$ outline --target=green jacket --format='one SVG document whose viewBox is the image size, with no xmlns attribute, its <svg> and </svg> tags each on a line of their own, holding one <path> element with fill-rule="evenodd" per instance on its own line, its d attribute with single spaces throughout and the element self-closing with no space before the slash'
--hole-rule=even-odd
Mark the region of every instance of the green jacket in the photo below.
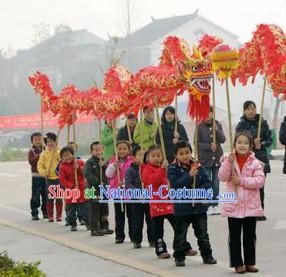
<svg viewBox="0 0 286 277">
<path fill-rule="evenodd" d="M 104 159 L 105 161 L 109 161 L 112 156 L 113 156 L 115 152 L 114 148 L 114 144 L 112 128 L 110 128 L 106 125 L 105 125 L 102 131 L 102 143 L 104 146 Z"/>
<path fill-rule="evenodd" d="M 136 126 L 134 133 L 134 142 L 138 144 L 145 149 L 149 148 L 151 145 L 155 144 L 155 137 L 157 130 L 157 125 L 154 121 L 152 122 L 154 123 L 150 124 L 144 120 L 144 121 L 139 122 Z M 141 127 L 141 140 L 140 137 L 140 125 Z M 142 140 L 142 145 L 140 145 L 140 144 Z"/>
</svg>

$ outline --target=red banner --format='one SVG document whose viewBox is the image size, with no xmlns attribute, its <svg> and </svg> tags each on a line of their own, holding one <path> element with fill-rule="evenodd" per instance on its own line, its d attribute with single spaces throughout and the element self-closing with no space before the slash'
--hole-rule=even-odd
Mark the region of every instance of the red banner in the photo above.
<svg viewBox="0 0 286 277">
<path fill-rule="evenodd" d="M 3 129 L 29 129 L 40 128 L 41 124 L 40 114 L 38 113 L 32 113 L 34 114 L 29 114 L 10 116 L 0 116 L 0 128 Z M 53 116 L 53 114 L 48 112 L 44 114 L 44 127 L 49 128 L 55 128 L 58 126 L 57 122 L 57 118 Z M 76 123 L 90 123 L 94 121 L 95 120 L 94 116 L 90 115 L 82 115 L 82 114 L 78 116 Z"/>
</svg>

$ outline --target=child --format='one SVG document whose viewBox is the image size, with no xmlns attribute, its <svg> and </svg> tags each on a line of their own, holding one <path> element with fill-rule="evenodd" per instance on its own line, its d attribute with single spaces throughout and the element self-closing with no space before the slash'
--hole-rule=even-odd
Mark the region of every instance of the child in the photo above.
<svg viewBox="0 0 286 277">
<path fill-rule="evenodd" d="M 188 141 L 188 137 L 185 129 L 183 125 L 179 122 L 178 123 L 176 132 L 175 129 L 176 122 L 175 124 L 176 113 L 175 109 L 171 106 L 167 106 L 164 110 L 162 114 L 162 120 L 161 118 L 162 125 L 162 129 L 165 147 L 166 149 L 166 154 L 168 162 L 171 163 L 175 160 L 174 153 L 174 146 L 179 140 L 183 140 Z M 157 144 L 161 144 L 159 133 L 159 130 L 157 130 L 156 141 Z"/>
<path fill-rule="evenodd" d="M 59 185 L 58 177 L 56 174 L 56 168 L 60 160 L 60 156 L 59 151 L 57 148 L 57 135 L 53 133 L 47 133 L 44 139 L 44 142 L 46 146 L 46 150 L 41 153 L 37 166 L 40 176 L 46 178 L 47 187 L 49 193 L 49 187 L 53 185 Z M 54 222 L 54 199 L 47 199 L 47 210 L 49 222 Z M 56 199 L 56 220 L 60 223 L 62 220 L 62 209 L 63 203 L 62 199 Z"/>
<path fill-rule="evenodd" d="M 75 142 L 71 141 L 70 141 L 67 146 L 72 148 L 73 149 L 75 154 L 76 154 L 78 150 L 78 146 Z M 86 225 L 86 223 L 85 223 L 81 214 L 79 210 L 77 212 L 77 217 L 80 224 L 81 225 Z M 59 175 L 60 166 L 62 161 L 61 159 L 56 169 L 56 173 L 58 177 Z M 69 226 L 69 224 L 67 220 L 67 215 L 66 204 L 65 207 L 65 211 L 66 215 L 65 220 L 66 221 L 65 226 Z M 78 156 L 75 158 L 80 159 L 80 157 Z"/>
<path fill-rule="evenodd" d="M 60 166 L 60 172 L 59 179 L 61 184 L 67 189 L 73 190 L 74 189 L 79 189 L 80 194 L 78 199 L 66 199 L 66 203 L 67 221 L 71 227 L 71 231 L 77 231 L 77 213 L 79 210 L 88 229 L 89 229 L 88 211 L 87 202 L 84 196 L 85 182 L 83 174 L 83 170 L 84 162 L 79 159 L 75 159 L 74 152 L 73 148 L 66 146 L 60 151 L 60 155 L 62 159 L 62 162 Z"/>
<path fill-rule="evenodd" d="M 132 162 L 132 156 L 130 155 L 131 147 L 128 141 L 117 141 L 116 145 L 118 156 L 118 161 L 115 156 L 110 160 L 108 166 L 106 170 L 106 177 L 111 179 L 109 180 L 110 189 L 121 187 L 124 185 L 124 180 L 127 169 L 129 168 Z M 125 209 L 128 218 L 129 234 L 130 240 L 132 241 L 131 209 L 130 204 L 114 203 L 115 213 L 115 243 L 120 244 L 124 242 L 125 238 L 124 228 L 125 224 Z M 119 171 L 119 180 L 118 177 L 118 173 Z M 123 204 L 123 210 L 121 209 Z"/>
<path fill-rule="evenodd" d="M 104 159 L 107 163 L 109 161 L 114 154 L 115 153 L 113 136 L 112 121 L 113 120 L 106 120 L 105 123 L 105 125 L 102 131 L 102 143 L 104 147 Z"/>
<path fill-rule="evenodd" d="M 200 163 L 204 166 L 205 170 L 211 181 L 213 192 L 213 200 L 217 200 L 219 193 L 219 185 L 218 172 L 220 165 L 220 159 L 223 154 L 223 150 L 221 146 L 226 140 L 221 124 L 217 121 L 215 121 L 215 134 L 216 140 L 214 144 L 213 139 L 213 109 L 211 105 L 209 116 L 207 120 L 203 122 L 198 125 L 198 156 Z M 218 209 L 218 203 L 214 203 L 209 207 L 208 212 L 209 215 L 217 215 L 221 213 Z"/>
<path fill-rule="evenodd" d="M 137 122 L 137 118 L 135 114 L 133 113 L 127 114 L 126 125 L 119 129 L 117 136 L 117 141 L 121 140 L 125 140 L 129 141 L 132 147 L 134 146 L 134 133 Z M 129 136 L 128 127 L 129 126 L 130 135 L 130 139 Z"/>
<path fill-rule="evenodd" d="M 100 192 L 99 187 L 101 184 L 106 186 L 107 182 L 105 174 L 106 169 L 106 165 L 103 164 L 103 145 L 98 141 L 94 141 L 90 146 L 91 156 L 85 164 L 84 169 L 84 175 L 87 181 L 89 188 L 95 188 L 95 196 L 99 197 Z M 109 229 L 108 214 L 109 214 L 108 203 L 99 203 L 97 199 L 89 199 L 89 218 L 90 224 L 91 236 L 101 236 L 107 234 L 112 234 L 114 231 Z M 102 171 L 100 174 L 100 170 Z M 102 178 L 102 180 L 99 179 Z"/>
<path fill-rule="evenodd" d="M 270 166 L 267 152 L 267 148 L 272 145 L 272 134 L 270 130 L 266 120 L 262 119 L 261 129 L 261 133 L 260 138 L 257 138 L 258 127 L 259 119 L 259 114 L 256 113 L 256 104 L 252 101 L 246 101 L 243 107 L 243 112 L 244 114 L 241 118 L 236 128 L 236 133 L 245 132 L 249 132 L 254 140 L 254 146 L 253 151 L 257 159 L 261 161 L 265 164 L 264 169 L 265 177 L 270 171 Z M 260 196 L 262 208 L 264 209 L 264 201 L 265 195 L 264 190 L 264 186 L 260 188 Z M 256 219 L 260 221 L 265 221 L 267 217 L 263 216 Z"/>
<path fill-rule="evenodd" d="M 30 203 L 31 210 L 32 220 L 39 220 L 38 213 L 38 208 L 41 206 L 42 213 L 44 218 L 48 218 L 47 211 L 47 194 L 45 178 L 41 177 L 38 172 L 37 165 L 40 155 L 43 150 L 42 139 L 42 134 L 38 132 L 32 134 L 31 137 L 32 148 L 30 150 L 28 154 L 28 161 L 31 166 L 32 178 L 32 195 Z M 41 203 L 42 200 L 42 205 Z"/>
<path fill-rule="evenodd" d="M 147 149 L 155 143 L 156 132 L 157 130 L 157 125 L 154 120 L 154 109 L 146 105 L 143 109 L 144 120 L 139 122 L 136 126 L 135 128 L 134 135 L 134 142 L 140 145 L 143 149 Z"/>
<path fill-rule="evenodd" d="M 185 266 L 185 257 L 184 248 L 185 238 L 188 228 L 191 223 L 194 230 L 195 235 L 197 239 L 202 258 L 205 264 L 215 264 L 217 263 L 216 259 L 212 256 L 212 251 L 207 230 L 207 214 L 208 204 L 196 203 L 193 207 L 193 203 L 174 203 L 177 228 L 175 234 L 173 246 L 174 248 L 174 255 L 176 266 Z M 188 189 L 193 189 L 193 179 L 196 178 L 196 188 L 208 190 L 211 186 L 210 181 L 203 167 L 194 162 L 191 155 L 192 151 L 190 144 L 185 141 L 180 141 L 175 146 L 174 151 L 176 162 L 170 165 L 168 169 L 168 177 L 172 188 L 176 190 L 185 188 Z"/>
<path fill-rule="evenodd" d="M 150 247 L 154 247 L 154 238 L 150 214 L 150 208 L 148 203 L 137 202 L 139 203 L 131 203 L 132 215 L 131 222 L 132 226 L 133 248 L 141 248 L 142 239 L 143 235 L 142 235 L 144 220 L 144 216 L 145 214 L 145 219 L 147 226 L 147 234 Z M 127 170 L 125 178 L 125 183 L 126 189 L 142 189 L 142 183 L 140 173 L 140 166 L 142 165 L 144 156 L 144 152 L 139 145 L 135 145 L 132 150 L 132 156 L 135 158 L 129 169 Z"/>
<path fill-rule="evenodd" d="M 255 265 L 256 225 L 256 217 L 264 215 L 261 205 L 259 189 L 264 185 L 265 177 L 261 163 L 255 156 L 251 149 L 253 145 L 252 137 L 247 133 L 238 133 L 235 138 L 234 142 L 235 154 L 230 154 L 222 163 L 219 173 L 219 177 L 221 181 L 226 182 L 226 192 L 237 192 L 237 203 L 224 203 L 222 215 L 228 217 L 229 236 L 230 264 L 231 267 L 235 267 L 235 271 L 238 273 L 253 272 L 259 272 Z M 243 229 L 243 240 L 244 262 L 243 262 L 241 254 L 241 229 Z M 234 172 L 232 173 L 233 163 L 234 165 Z"/>
<path fill-rule="evenodd" d="M 169 162 L 163 160 L 163 155 L 161 147 L 158 145 L 154 145 L 149 147 L 145 155 L 145 160 L 146 164 L 142 166 L 142 179 L 144 186 L 148 187 L 152 186 L 153 194 L 151 200 L 166 200 L 167 188 L 164 190 L 162 186 L 168 186 L 167 173 L 166 169 Z M 155 250 L 157 256 L 161 259 L 166 259 L 171 257 L 167 250 L 167 246 L 163 239 L 164 235 L 164 219 L 167 219 L 170 223 L 175 233 L 176 228 L 176 224 L 174 215 L 173 204 L 169 202 L 165 203 L 154 203 L 150 202 L 150 213 L 152 220 L 154 230 Z M 196 251 L 192 249 L 190 243 L 186 242 L 186 237 L 184 237 L 184 251 L 191 256 L 196 255 Z M 162 199 L 158 193 L 160 189 L 160 186 L 165 199 Z"/>
</svg>

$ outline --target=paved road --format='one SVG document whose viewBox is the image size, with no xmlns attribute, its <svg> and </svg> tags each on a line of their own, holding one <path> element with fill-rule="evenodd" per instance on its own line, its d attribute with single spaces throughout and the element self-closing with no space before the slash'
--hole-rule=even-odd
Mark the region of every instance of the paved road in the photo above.
<svg viewBox="0 0 286 277">
<path fill-rule="evenodd" d="M 219 261 L 218 265 L 212 266 L 202 264 L 200 256 L 187 258 L 187 267 L 181 268 L 175 268 L 173 259 L 160 261 L 155 257 L 153 249 L 148 248 L 146 241 L 141 249 L 132 250 L 132 245 L 129 241 L 121 245 L 114 245 L 114 236 L 107 236 L 99 238 L 92 237 L 81 227 L 79 231 L 71 233 L 67 227 L 57 223 L 49 223 L 43 220 L 36 222 L 31 221 L 29 212 L 30 188 L 30 180 L 29 169 L 26 163 L 20 162 L 0 163 L 0 250 L 7 249 L 10 254 L 17 259 L 28 261 L 33 261 L 38 259 L 42 261 L 41 268 L 50 276 L 104 276 L 149 276 L 153 275 L 166 276 L 188 276 L 192 274 L 200 274 L 206 276 L 232 276 L 232 270 L 228 267 L 227 230 L 226 220 L 220 216 L 209 216 L 209 232 L 212 246 L 214 250 L 214 255 Z M 286 276 L 286 269 L 284 264 L 286 255 L 286 178 L 281 173 L 282 161 L 272 161 L 273 172 L 267 176 L 266 193 L 266 214 L 269 220 L 265 222 L 258 222 L 257 235 L 257 264 L 260 269 L 260 273 L 254 276 Z M 171 253 L 173 233 L 170 228 L 166 223 L 166 239 Z M 190 227 L 189 238 L 195 248 L 197 248 L 196 240 Z M 110 221 L 113 228 L 113 211 L 111 207 Z"/>
</svg>

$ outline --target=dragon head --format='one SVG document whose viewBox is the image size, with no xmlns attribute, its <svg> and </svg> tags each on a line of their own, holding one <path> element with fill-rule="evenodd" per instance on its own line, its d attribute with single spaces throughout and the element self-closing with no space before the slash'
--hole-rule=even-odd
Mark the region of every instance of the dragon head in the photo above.
<svg viewBox="0 0 286 277">
<path fill-rule="evenodd" d="M 193 46 L 193 53 L 190 57 L 186 62 L 182 62 L 179 66 L 180 77 L 182 82 L 185 83 L 188 88 L 189 93 L 195 95 L 199 98 L 209 94 L 211 89 L 210 81 L 213 76 L 212 70 L 211 68 L 211 64 L 209 60 L 204 58 L 201 53 L 196 46 Z"/>
<path fill-rule="evenodd" d="M 209 111 L 209 95 L 211 91 L 211 87 L 210 82 L 213 75 L 211 63 L 208 59 L 203 57 L 203 56 L 196 46 L 193 46 L 193 53 L 186 61 L 179 64 L 179 73 L 181 82 L 183 82 L 189 93 L 190 98 L 189 107 L 189 115 L 198 122 L 205 120 L 207 118 Z"/>
</svg>

